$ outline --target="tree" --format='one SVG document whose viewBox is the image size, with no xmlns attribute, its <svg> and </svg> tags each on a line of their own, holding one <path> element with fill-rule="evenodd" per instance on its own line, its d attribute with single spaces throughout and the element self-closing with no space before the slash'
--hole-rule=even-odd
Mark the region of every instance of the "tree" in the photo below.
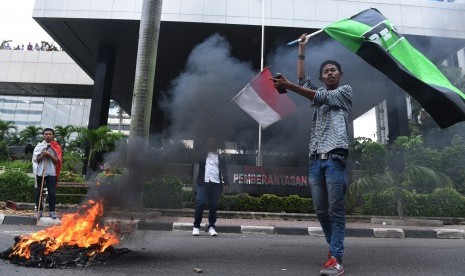
<svg viewBox="0 0 465 276">
<path fill-rule="evenodd" d="M 5 141 L 0 141 L 0 161 L 4 161 L 8 160 L 9 156 L 9 153 L 7 145 Z"/>
<path fill-rule="evenodd" d="M 3 40 L 0 45 L 0 49 L 4 49 L 5 45 L 10 42 L 12 42 L 12 40 Z"/>
<path fill-rule="evenodd" d="M 9 134 L 10 136 L 10 130 L 13 129 L 16 131 L 17 130 L 17 126 L 11 121 L 6 121 L 0 120 L 0 141 L 5 141 L 8 136 Z"/>
<path fill-rule="evenodd" d="M 135 79 L 131 112 L 130 140 L 134 140 L 134 138 L 141 138 L 143 143 L 147 146 L 148 140 L 153 93 L 154 82 L 160 25 L 162 4 L 162 0 L 144 0 L 142 10 L 139 32 L 139 39 L 137 55 Z"/>
<path fill-rule="evenodd" d="M 23 145 L 24 143 L 24 141 L 21 136 L 15 133 L 11 134 L 6 138 L 6 140 L 8 145 L 11 146 L 16 146 Z"/>
<path fill-rule="evenodd" d="M 78 130 L 78 138 L 76 139 L 76 143 L 81 146 L 81 151 L 84 152 L 86 143 L 90 144 L 89 145 L 89 157 L 87 165 L 88 168 L 92 168 L 91 164 L 93 164 L 97 155 L 102 153 L 114 151 L 116 147 L 116 142 L 126 136 L 122 135 L 124 134 L 113 132 L 107 125 L 100 127 L 96 129 L 80 128 Z"/>
<path fill-rule="evenodd" d="M 43 130 L 41 127 L 34 126 L 30 125 L 32 126 L 27 126 L 25 129 L 20 132 L 20 136 L 24 141 L 28 141 L 30 143 L 34 146 L 41 140 L 41 138 Z"/>
<path fill-rule="evenodd" d="M 155 75 L 157 52 L 160 28 L 162 0 L 143 0 L 142 9 L 139 31 L 139 38 L 136 65 L 135 79 L 134 86 L 131 113 L 130 134 L 128 151 L 135 151 L 134 147 L 144 148 L 148 147 L 149 130 L 153 96 L 154 79 Z M 136 162 L 129 159 L 133 156 L 128 154 L 128 172 L 137 184 L 135 191 L 136 197 L 134 207 L 141 207 L 143 204 L 143 183 L 146 181 L 141 174 L 137 174 L 135 168 L 130 166 L 135 166 Z"/>
<path fill-rule="evenodd" d="M 453 183 L 456 190 L 465 196 L 465 164 L 462 160 L 465 155 L 465 139 L 461 136 L 455 135 L 452 140 L 451 144 L 445 147 L 441 152 L 441 158 L 439 163 L 440 165 L 440 170 L 451 178 Z"/>
<path fill-rule="evenodd" d="M 369 144 L 374 142 L 369 138 L 363 137 L 358 137 L 354 139 L 350 142 L 349 149 L 351 159 L 354 163 L 353 169 L 360 170 L 362 165 L 362 153 L 363 149 Z"/>
<path fill-rule="evenodd" d="M 386 145 L 387 149 L 386 160 L 385 159 L 386 166 L 382 172 L 360 178 L 351 184 L 350 193 L 360 196 L 362 192 L 369 192 L 377 194 L 388 189 L 392 189 L 396 205 L 397 215 L 402 219 L 404 215 L 404 209 L 403 194 L 407 191 L 415 191 L 415 187 L 420 186 L 425 183 L 429 183 L 435 187 L 449 187 L 451 184 L 449 177 L 425 166 L 416 165 L 415 161 L 407 158 L 409 149 L 412 149 L 413 145 L 417 146 L 422 145 L 421 141 L 421 137 L 409 137 L 401 136 L 396 139 L 394 143 L 390 145 Z M 419 147 L 414 147 L 417 151 Z"/>
<path fill-rule="evenodd" d="M 72 125 L 67 125 L 63 127 L 58 125 L 59 126 L 55 126 L 55 137 L 57 141 L 61 144 L 63 150 L 65 150 L 66 147 L 69 143 L 70 138 L 71 134 L 76 132 L 76 127 Z"/>
</svg>

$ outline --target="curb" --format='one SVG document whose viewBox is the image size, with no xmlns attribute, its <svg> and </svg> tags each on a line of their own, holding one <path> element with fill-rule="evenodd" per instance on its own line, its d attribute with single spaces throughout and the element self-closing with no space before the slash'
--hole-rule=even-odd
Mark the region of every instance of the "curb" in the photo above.
<svg viewBox="0 0 465 276">
<path fill-rule="evenodd" d="M 434 239 L 465 239 L 465 230 L 457 229 L 440 229 L 378 228 L 349 228 L 346 228 L 346 237 L 371 238 L 393 238 L 400 239 L 411 238 Z M 252 234 L 283 235 L 306 235 L 319 238 L 324 237 L 324 235 L 321 227 L 277 226 L 230 225 L 218 225 L 216 228 L 219 233 Z M 145 218 L 135 221 L 131 221 L 132 229 L 137 230 L 176 231 L 192 231 L 193 223 L 175 222 L 161 222 L 154 218 Z M 36 218 L 29 216 L 20 216 L 0 214 L 0 225 L 36 225 Z M 42 217 L 37 225 L 43 227 L 49 227 L 60 223 L 59 219 L 54 220 L 48 217 Z M 113 221 L 117 220 L 119 225 L 123 226 L 129 222 L 119 219 L 110 219 Z M 202 223 L 200 228 L 206 231 L 206 224 Z"/>
<path fill-rule="evenodd" d="M 399 239 L 412 238 L 435 239 L 465 239 L 465 230 L 453 229 L 436 229 L 432 230 L 424 229 L 381 228 L 346 228 L 346 237 L 369 238 L 394 238 Z M 230 225 L 224 225 L 222 226 L 216 226 L 217 232 L 222 233 L 251 234 L 302 235 L 307 235 L 313 237 L 325 237 L 321 227 L 295 227 L 273 226 Z M 141 220 L 138 225 L 137 230 L 153 230 L 176 231 L 192 231 L 193 223 L 187 223 L 149 222 Z M 206 229 L 206 225 L 202 224 L 200 229 Z"/>
<path fill-rule="evenodd" d="M 436 229 L 436 234 L 438 239 L 464 239 L 465 237 L 465 230 L 449 229 Z"/>
</svg>

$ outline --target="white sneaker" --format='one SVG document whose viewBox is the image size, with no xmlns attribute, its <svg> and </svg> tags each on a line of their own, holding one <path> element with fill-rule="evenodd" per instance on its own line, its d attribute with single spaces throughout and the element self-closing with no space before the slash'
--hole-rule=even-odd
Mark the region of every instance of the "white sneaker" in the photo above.
<svg viewBox="0 0 465 276">
<path fill-rule="evenodd" d="M 199 228 L 195 228 L 194 226 L 192 233 L 193 236 L 199 236 L 200 232 L 200 229 Z"/>
<path fill-rule="evenodd" d="M 211 237 L 212 236 L 217 236 L 218 235 L 216 231 L 213 227 L 209 227 L 209 231 L 208 231 Z"/>
</svg>

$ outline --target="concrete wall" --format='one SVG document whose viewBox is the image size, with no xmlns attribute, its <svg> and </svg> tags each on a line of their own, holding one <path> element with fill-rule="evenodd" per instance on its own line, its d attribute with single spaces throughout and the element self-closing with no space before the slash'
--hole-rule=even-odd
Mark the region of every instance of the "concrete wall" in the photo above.
<svg viewBox="0 0 465 276">
<path fill-rule="evenodd" d="M 427 0 L 289 0 L 265 0 L 265 24 L 271 26 L 321 28 L 337 20 L 346 18 L 358 12 L 371 7 L 378 9 L 395 24 L 401 33 L 408 34 L 446 37 L 465 38 L 465 5 L 463 1 L 453 2 L 442 2 Z M 162 20 L 170 21 L 254 25 L 261 25 L 261 0 L 163 0 Z M 36 0 L 32 17 L 85 18 L 140 20 L 140 14 L 143 0 Z"/>
<path fill-rule="evenodd" d="M 0 50 L 0 82 L 48 83 L 55 84 L 66 84 L 93 85 L 93 81 L 67 54 L 63 51 L 30 51 L 8 50 Z"/>
</svg>

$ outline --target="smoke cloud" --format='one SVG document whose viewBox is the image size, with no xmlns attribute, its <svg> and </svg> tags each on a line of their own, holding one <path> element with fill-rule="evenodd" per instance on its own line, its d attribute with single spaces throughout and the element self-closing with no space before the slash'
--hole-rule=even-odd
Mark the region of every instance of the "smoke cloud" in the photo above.
<svg viewBox="0 0 465 276">
<path fill-rule="evenodd" d="M 257 74 L 249 63 L 242 62 L 231 55 L 230 50 L 230 45 L 224 37 L 215 34 L 193 49 L 187 61 L 185 70 L 171 83 L 169 91 L 165 94 L 170 96 L 162 104 L 165 114 L 169 114 L 172 122 L 169 132 L 172 138 L 178 138 L 191 139 L 197 137 L 204 137 L 213 136 L 226 141 L 231 141 L 236 137 L 249 137 L 247 129 L 255 123 L 248 115 L 238 108 L 232 98 Z"/>
<path fill-rule="evenodd" d="M 203 142 L 206 137 L 215 137 L 221 141 L 234 141 L 252 151 L 257 150 L 258 132 L 258 124 L 232 101 L 234 97 L 260 71 L 249 64 L 231 55 L 231 46 L 225 37 L 215 34 L 194 48 L 187 60 L 185 69 L 171 83 L 161 106 L 172 122 L 164 139 L 192 139 Z M 306 49 L 306 71 L 317 86 L 324 85 L 318 80 L 320 64 L 328 58 L 340 62 L 344 74 L 341 83 L 351 85 L 353 89 L 353 100 L 352 119 L 357 118 L 385 99 L 387 94 L 399 88 L 385 76 L 339 44 L 324 38 L 312 38 Z M 308 144 L 310 137 L 310 123 L 313 110 L 310 101 L 290 91 L 288 93 L 297 106 L 297 112 L 263 130 L 262 143 L 264 154 L 264 165 L 275 165 L 274 161 L 283 161 L 283 153 L 291 155 L 290 160 L 297 160 L 292 166 L 306 166 L 308 162 Z M 141 151 L 126 144 L 120 144 L 116 152 L 106 157 L 106 162 L 115 163 L 129 168 L 128 173 L 107 186 L 103 186 L 89 192 L 89 198 L 105 197 L 110 205 L 130 207 L 137 199 L 143 182 L 160 172 L 163 153 L 156 149 Z M 266 63 L 273 73 L 281 73 L 291 81 L 296 82 L 297 47 L 288 47 L 283 44 L 268 53 Z M 129 160 L 130 164 L 124 164 L 123 160 Z"/>
</svg>

